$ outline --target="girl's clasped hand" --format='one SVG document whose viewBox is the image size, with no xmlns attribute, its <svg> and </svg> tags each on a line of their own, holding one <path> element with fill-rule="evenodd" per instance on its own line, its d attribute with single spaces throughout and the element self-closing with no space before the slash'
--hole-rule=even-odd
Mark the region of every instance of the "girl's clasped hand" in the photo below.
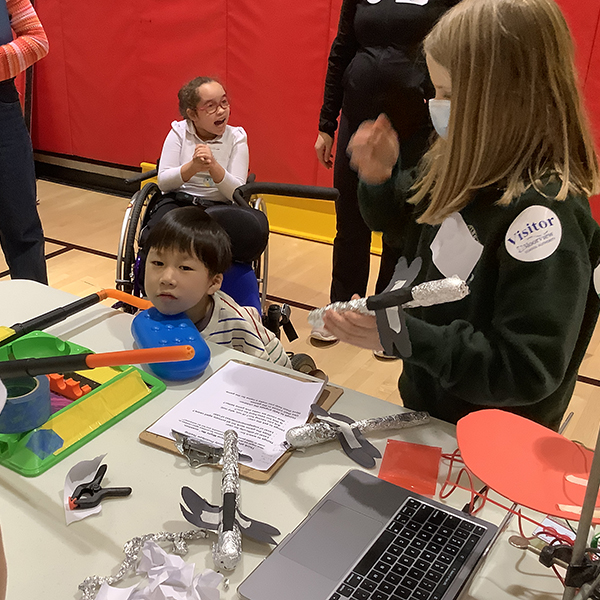
<svg viewBox="0 0 600 600">
<path fill-rule="evenodd" d="M 209 146 L 205 144 L 197 144 L 192 159 L 194 163 L 198 165 L 202 169 L 209 166 L 213 163 L 214 159 L 212 152 Z"/>
</svg>

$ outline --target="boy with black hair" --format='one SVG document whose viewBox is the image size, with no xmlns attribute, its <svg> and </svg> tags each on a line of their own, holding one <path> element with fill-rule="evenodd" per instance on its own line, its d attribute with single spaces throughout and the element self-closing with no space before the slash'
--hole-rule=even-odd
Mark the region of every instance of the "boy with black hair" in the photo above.
<svg viewBox="0 0 600 600">
<path fill-rule="evenodd" d="M 174 209 L 169 212 L 153 227 L 146 242 L 147 254 L 145 274 L 145 288 L 148 298 L 162 314 L 176 314 L 184 312 L 193 321 L 205 340 L 228 346 L 247 354 L 284 366 L 291 368 L 291 362 L 277 337 L 263 326 L 260 316 L 254 307 L 241 307 L 229 296 L 220 290 L 224 272 L 229 268 L 232 259 L 230 239 L 224 229 L 204 211 L 195 206 Z"/>
</svg>

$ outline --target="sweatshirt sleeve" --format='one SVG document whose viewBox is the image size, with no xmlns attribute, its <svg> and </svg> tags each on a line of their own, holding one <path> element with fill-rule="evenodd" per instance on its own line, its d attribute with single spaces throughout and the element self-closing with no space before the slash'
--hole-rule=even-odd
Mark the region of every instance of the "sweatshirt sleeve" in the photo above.
<svg viewBox="0 0 600 600">
<path fill-rule="evenodd" d="M 363 219 L 371 231 L 382 232 L 385 242 L 392 246 L 398 246 L 402 237 L 407 219 L 414 219 L 413 215 L 414 207 L 406 202 L 411 194 L 410 190 L 415 180 L 415 170 L 403 171 L 398 161 L 389 180 L 379 185 L 371 185 L 359 181 L 358 194 L 359 206 Z"/>
<path fill-rule="evenodd" d="M 166 138 L 163 147 L 159 163 L 158 180 L 158 185 L 162 192 L 169 192 L 179 188 L 184 184 L 181 174 L 181 159 L 182 139 L 180 135 L 172 128 Z"/>
<path fill-rule="evenodd" d="M 319 120 L 319 130 L 333 136 L 337 128 L 337 120 L 342 106 L 343 96 L 343 77 L 346 69 L 352 60 L 358 48 L 358 44 L 354 28 L 354 19 L 356 11 L 357 0 L 343 0 L 336 38 L 334 39 L 329 56 L 324 92 L 324 97 Z"/>
<path fill-rule="evenodd" d="M 529 260 L 518 259 L 507 251 L 515 222 L 502 234 L 502 241 L 497 250 L 497 284 L 490 298 L 493 308 L 491 323 L 482 329 L 465 320 L 456 320 L 447 325 L 439 326 L 407 314 L 406 322 L 412 346 L 412 356 L 404 360 L 422 368 L 439 381 L 440 387 L 469 403 L 486 406 L 523 406 L 536 403 L 554 393 L 563 381 L 585 322 L 585 327 L 594 322 L 598 312 L 599 299 L 592 283 L 592 273 L 597 265 L 591 263 L 589 247 L 593 243 L 598 246 L 598 233 L 588 234 L 568 204 L 577 202 L 571 198 L 561 202 L 538 198 L 534 204 L 549 207 L 558 217 L 562 231 L 559 246 L 547 257 Z"/>
<path fill-rule="evenodd" d="M 218 189 L 227 199 L 232 200 L 234 190 L 240 186 L 245 184 L 248 176 L 249 158 L 249 150 L 247 140 L 247 135 L 244 129 L 240 127 L 233 133 L 236 137 L 229 160 L 227 165 L 222 165 L 225 169 L 225 176 L 221 182 L 215 184 Z"/>
<path fill-rule="evenodd" d="M 34 9 L 29 0 L 7 0 L 7 6 L 11 27 L 16 35 L 16 40 L 0 46 L 0 81 L 13 78 L 46 55 L 48 51 L 49 46 L 47 37 Z"/>
</svg>

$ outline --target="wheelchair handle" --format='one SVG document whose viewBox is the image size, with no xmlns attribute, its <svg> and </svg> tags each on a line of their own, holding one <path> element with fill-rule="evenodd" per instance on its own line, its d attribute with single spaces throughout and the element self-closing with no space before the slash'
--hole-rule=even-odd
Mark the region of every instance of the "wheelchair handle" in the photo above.
<svg viewBox="0 0 600 600">
<path fill-rule="evenodd" d="M 124 183 L 128 185 L 141 182 L 152 178 L 157 176 L 158 170 L 153 168 L 152 170 L 134 175 L 130 178 L 124 180 Z"/>
<path fill-rule="evenodd" d="M 233 193 L 233 202 L 239 205 L 247 207 L 251 196 L 255 194 L 268 194 L 284 196 L 310 198 L 335 201 L 338 197 L 340 192 L 335 188 L 288 184 L 265 182 L 254 182 L 247 183 L 237 188 Z"/>
</svg>

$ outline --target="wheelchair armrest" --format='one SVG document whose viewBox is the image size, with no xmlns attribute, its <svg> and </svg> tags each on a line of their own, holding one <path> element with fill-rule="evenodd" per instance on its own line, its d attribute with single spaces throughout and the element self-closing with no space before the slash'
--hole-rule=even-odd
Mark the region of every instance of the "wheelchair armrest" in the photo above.
<svg viewBox="0 0 600 600">
<path fill-rule="evenodd" d="M 254 182 L 247 183 L 237 188 L 233 193 L 233 201 L 238 205 L 247 207 L 250 197 L 255 194 L 269 194 L 283 196 L 299 197 L 328 200 L 336 200 L 339 195 L 338 189 L 334 188 L 312 186 L 266 182 Z"/>
<path fill-rule="evenodd" d="M 156 177 L 158 173 L 158 169 L 154 169 L 149 171 L 142 173 L 137 174 L 129 178 L 124 181 L 127 185 L 141 182 L 151 178 Z"/>
</svg>

